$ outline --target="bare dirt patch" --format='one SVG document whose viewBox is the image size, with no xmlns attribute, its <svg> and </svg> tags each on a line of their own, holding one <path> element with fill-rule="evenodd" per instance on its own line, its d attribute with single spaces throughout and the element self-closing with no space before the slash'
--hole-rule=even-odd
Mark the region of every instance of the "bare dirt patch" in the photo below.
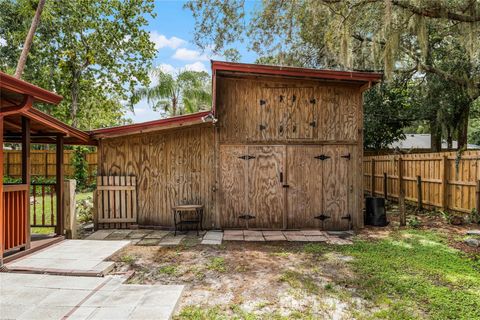
<svg viewBox="0 0 480 320">
<path fill-rule="evenodd" d="M 114 258 L 117 262 L 117 270 L 133 269 L 136 273 L 129 281 L 133 283 L 183 284 L 187 286 L 179 305 L 179 313 L 186 307 L 216 308 L 224 314 L 237 314 L 241 312 L 262 316 L 285 316 L 302 315 L 306 317 L 320 317 L 340 319 L 351 319 L 353 314 L 362 309 L 366 302 L 357 297 L 352 289 L 338 286 L 338 280 L 353 277 L 347 264 L 352 258 L 328 250 L 327 246 L 322 244 L 303 244 L 284 242 L 272 243 L 225 242 L 220 246 L 207 246 L 198 244 L 166 248 L 162 247 L 149 247 L 131 246 L 118 253 Z"/>
</svg>

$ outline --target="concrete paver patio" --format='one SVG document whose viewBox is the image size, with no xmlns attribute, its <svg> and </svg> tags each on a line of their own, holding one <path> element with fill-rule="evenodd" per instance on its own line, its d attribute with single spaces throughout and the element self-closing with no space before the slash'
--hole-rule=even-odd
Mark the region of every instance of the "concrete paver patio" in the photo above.
<svg viewBox="0 0 480 320">
<path fill-rule="evenodd" d="M 7 268 L 13 271 L 18 271 L 41 272 L 53 274 L 103 274 L 109 271 L 113 267 L 114 262 L 104 260 L 130 243 L 129 241 L 123 241 L 75 240 L 66 240 L 37 252 L 6 264 Z"/>
<path fill-rule="evenodd" d="M 63 319 L 87 319 L 91 320 L 98 319 L 170 319 L 183 290 L 183 285 L 135 285 L 123 284 L 126 278 L 118 276 L 96 277 L 83 277 L 61 276 L 34 274 L 0 273 L 0 319 L 34 319 L 38 320 Z"/>
</svg>

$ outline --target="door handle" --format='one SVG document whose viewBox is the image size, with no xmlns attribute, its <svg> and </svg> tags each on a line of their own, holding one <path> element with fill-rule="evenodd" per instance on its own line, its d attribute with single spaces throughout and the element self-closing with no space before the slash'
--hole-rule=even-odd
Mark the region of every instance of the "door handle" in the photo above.
<svg viewBox="0 0 480 320">
<path fill-rule="evenodd" d="M 283 172 L 280 172 L 280 183 L 283 183 Z"/>
</svg>

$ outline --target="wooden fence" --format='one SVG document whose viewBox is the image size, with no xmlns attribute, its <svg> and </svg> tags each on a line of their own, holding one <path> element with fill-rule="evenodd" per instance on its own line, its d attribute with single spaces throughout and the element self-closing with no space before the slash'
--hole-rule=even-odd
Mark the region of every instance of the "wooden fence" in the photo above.
<svg viewBox="0 0 480 320">
<path fill-rule="evenodd" d="M 36 177 L 55 178 L 56 172 L 55 168 L 56 166 L 56 157 L 55 150 L 31 150 L 31 171 L 32 177 Z M 21 178 L 21 165 L 22 159 L 20 150 L 4 150 L 4 176 L 14 178 Z M 88 165 L 88 174 L 91 181 L 96 181 L 93 179 L 96 175 L 97 165 L 97 152 L 86 153 L 86 158 Z M 73 177 L 74 173 L 74 168 L 72 162 L 74 153 L 71 149 L 64 152 L 64 173 L 66 177 Z"/>
<path fill-rule="evenodd" d="M 465 151 L 460 157 L 454 152 L 374 156 L 364 157 L 364 187 L 366 193 L 372 194 L 372 185 L 375 196 L 385 196 L 389 199 L 398 199 L 401 188 L 403 188 L 406 200 L 416 202 L 420 207 L 433 208 L 469 213 L 475 208 L 480 211 L 480 151 Z"/>
</svg>

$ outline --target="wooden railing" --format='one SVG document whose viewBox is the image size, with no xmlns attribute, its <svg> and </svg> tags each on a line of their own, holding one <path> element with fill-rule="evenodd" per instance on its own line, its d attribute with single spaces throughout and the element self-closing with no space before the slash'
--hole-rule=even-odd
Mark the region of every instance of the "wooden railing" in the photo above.
<svg viewBox="0 0 480 320">
<path fill-rule="evenodd" d="M 57 223 L 56 196 L 56 183 L 31 183 L 31 199 L 32 201 L 30 210 L 31 216 L 31 227 L 55 227 Z"/>
<path fill-rule="evenodd" d="M 29 185 L 20 184 L 16 185 L 3 185 L 3 209 L 2 211 L 4 215 L 3 220 L 3 234 L 4 238 L 2 242 L 3 246 L 3 252 L 7 252 L 13 250 L 27 247 L 28 237 L 29 237 L 27 228 L 28 214 L 28 200 Z"/>
</svg>

